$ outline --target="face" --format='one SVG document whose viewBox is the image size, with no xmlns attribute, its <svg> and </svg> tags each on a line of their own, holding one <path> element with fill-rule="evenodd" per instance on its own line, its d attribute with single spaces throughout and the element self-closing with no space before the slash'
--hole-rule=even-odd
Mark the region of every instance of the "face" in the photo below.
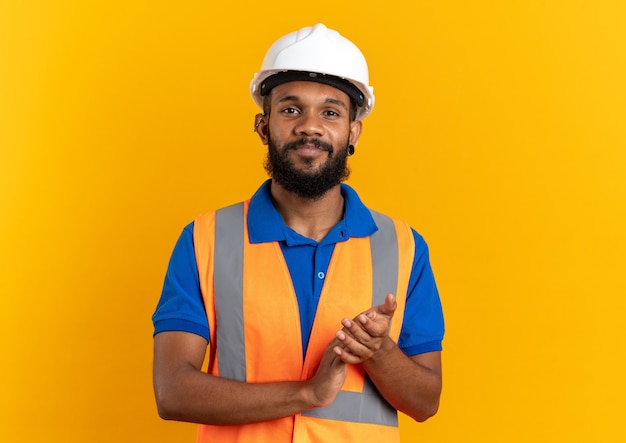
<svg viewBox="0 0 626 443">
<path fill-rule="evenodd" d="M 322 197 L 328 190 L 336 186 L 348 177 L 349 173 L 347 166 L 347 144 L 356 144 L 361 130 L 361 121 L 349 121 L 350 101 L 347 95 L 334 87 L 312 82 L 287 82 L 276 87 L 271 91 L 270 100 L 271 105 L 269 116 L 261 117 L 258 131 L 264 143 L 268 144 L 268 157 L 266 163 L 266 168 L 271 177 L 286 190 L 304 198 L 315 199 Z"/>
</svg>

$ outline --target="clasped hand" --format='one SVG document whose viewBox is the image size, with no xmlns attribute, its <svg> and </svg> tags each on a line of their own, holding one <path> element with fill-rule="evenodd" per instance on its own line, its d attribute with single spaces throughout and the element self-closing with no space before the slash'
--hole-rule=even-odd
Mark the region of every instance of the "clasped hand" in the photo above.
<svg viewBox="0 0 626 443">
<path fill-rule="evenodd" d="M 388 294 L 383 304 L 374 306 L 358 315 L 352 320 L 346 318 L 342 320 L 343 329 L 337 332 L 335 338 L 329 343 L 316 374 L 310 381 L 309 385 L 312 389 L 312 399 L 309 403 L 314 407 L 322 407 L 331 403 L 343 384 L 346 376 L 346 364 L 354 364 L 361 363 L 373 357 L 380 349 L 388 336 L 390 324 L 397 306 L 395 299 L 392 294 Z"/>
<path fill-rule="evenodd" d="M 353 319 L 344 318 L 342 321 L 343 329 L 337 332 L 336 338 L 341 344 L 334 347 L 335 354 L 345 363 L 354 364 L 361 363 L 371 358 L 379 351 L 388 335 L 392 317 L 393 317 L 397 304 L 393 295 L 388 293 L 383 304 L 375 306 L 358 315 Z"/>
</svg>

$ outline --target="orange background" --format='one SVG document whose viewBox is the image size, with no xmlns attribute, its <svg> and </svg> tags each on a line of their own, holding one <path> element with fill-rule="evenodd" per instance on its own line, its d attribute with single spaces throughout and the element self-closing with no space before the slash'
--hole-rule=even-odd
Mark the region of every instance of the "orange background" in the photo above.
<svg viewBox="0 0 626 443">
<path fill-rule="evenodd" d="M 485 1 L 314 2 L 143 2 L 62 0 L 55 2 L 0 2 L 0 345 L 0 442 L 194 441 L 195 426 L 159 420 L 151 389 L 152 327 L 150 317 L 157 302 L 169 254 L 180 231 L 196 214 L 249 197 L 266 175 L 261 167 L 265 149 L 252 131 L 255 109 L 247 87 L 267 48 L 279 35 L 322 21 L 357 43 L 368 59 L 377 101 L 353 159 L 351 183 L 369 206 L 409 221 L 428 241 L 447 319 L 444 359 L 444 391 L 439 414 L 422 425 L 402 420 L 403 441 L 480 442 L 626 441 L 623 413 L 626 392 L 624 379 L 626 207 L 626 4 L 622 1 Z"/>
</svg>

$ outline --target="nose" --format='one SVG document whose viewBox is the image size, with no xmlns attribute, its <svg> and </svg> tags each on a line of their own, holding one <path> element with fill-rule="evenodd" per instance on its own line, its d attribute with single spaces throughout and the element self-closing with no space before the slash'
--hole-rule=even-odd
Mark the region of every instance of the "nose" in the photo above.
<svg viewBox="0 0 626 443">
<path fill-rule="evenodd" d="M 323 126 L 320 118 L 313 113 L 303 113 L 294 128 L 295 134 L 299 136 L 319 136 L 323 135 Z"/>
</svg>

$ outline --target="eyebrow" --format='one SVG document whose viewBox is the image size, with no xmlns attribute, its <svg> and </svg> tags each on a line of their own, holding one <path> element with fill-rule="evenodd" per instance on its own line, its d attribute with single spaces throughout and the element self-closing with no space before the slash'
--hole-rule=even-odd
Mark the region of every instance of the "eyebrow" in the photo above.
<svg viewBox="0 0 626 443">
<path fill-rule="evenodd" d="M 284 97 L 283 97 L 278 100 L 277 100 L 276 104 L 280 104 L 286 102 L 294 101 L 297 102 L 300 100 L 298 96 L 292 95 L 288 95 Z M 347 105 L 342 101 L 338 99 L 330 98 L 332 97 L 328 97 L 325 99 L 325 103 L 328 103 L 343 107 L 347 109 Z"/>
<path fill-rule="evenodd" d="M 330 98 L 326 98 L 325 102 L 328 103 L 334 104 L 345 108 L 347 109 L 347 108 L 346 104 L 342 101 L 337 99 Z"/>
</svg>

